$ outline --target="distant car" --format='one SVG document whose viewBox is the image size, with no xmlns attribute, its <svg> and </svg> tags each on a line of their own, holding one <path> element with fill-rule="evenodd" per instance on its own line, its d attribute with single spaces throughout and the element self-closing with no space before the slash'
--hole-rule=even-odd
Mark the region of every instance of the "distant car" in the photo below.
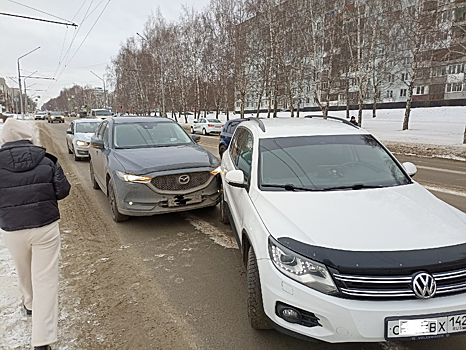
<svg viewBox="0 0 466 350">
<path fill-rule="evenodd" d="M 45 120 L 47 115 L 47 112 L 43 111 L 39 111 L 41 112 L 37 112 L 34 117 L 35 120 Z"/>
<path fill-rule="evenodd" d="M 198 120 L 194 120 L 192 125 L 191 128 L 191 133 L 193 134 L 196 132 L 202 132 L 203 135 L 207 135 L 211 133 L 218 133 L 220 134 L 224 125 L 223 124 L 220 120 L 216 119 L 213 119 L 201 118 Z"/>
<path fill-rule="evenodd" d="M 90 117 L 93 118 L 101 119 L 105 119 L 109 117 L 112 117 L 113 115 L 109 110 L 105 109 L 92 109 L 90 113 Z"/>
<path fill-rule="evenodd" d="M 64 123 L 65 119 L 61 112 L 48 112 L 47 118 L 47 122 L 49 123 L 53 123 L 56 121 L 58 121 L 60 123 Z"/>
<path fill-rule="evenodd" d="M 86 111 L 81 111 L 78 113 L 78 117 L 81 118 L 87 118 L 88 114 Z"/>
<path fill-rule="evenodd" d="M 62 112 L 62 114 L 64 117 L 68 117 L 69 116 L 69 112 L 65 111 L 66 112 Z"/>
<path fill-rule="evenodd" d="M 222 131 L 220 135 L 219 146 L 219 154 L 222 159 L 223 154 L 228 148 L 231 141 L 232 136 L 237 126 L 242 122 L 248 120 L 248 119 L 243 118 L 241 119 L 236 119 L 230 120 L 225 123 Z"/>
<path fill-rule="evenodd" d="M 129 216 L 148 216 L 159 214 L 184 211 L 217 205 L 220 199 L 220 163 L 216 157 L 194 142 L 199 136 L 189 136 L 180 125 L 168 118 L 156 117 L 110 117 L 102 122 L 96 134 L 91 138 L 90 157 L 90 172 L 91 182 L 94 189 L 101 189 L 108 195 L 113 220 L 117 222 L 128 220 Z"/>
<path fill-rule="evenodd" d="M 70 113 L 70 117 L 76 117 L 76 111 L 75 113 L 74 111 Z"/>
<path fill-rule="evenodd" d="M 66 133 L 66 139 L 67 147 L 69 154 L 73 154 L 75 161 L 79 161 L 83 158 L 89 158 L 89 147 L 92 136 L 96 131 L 102 120 L 94 119 L 78 119 L 73 121 L 72 121 L 70 126 Z"/>
</svg>

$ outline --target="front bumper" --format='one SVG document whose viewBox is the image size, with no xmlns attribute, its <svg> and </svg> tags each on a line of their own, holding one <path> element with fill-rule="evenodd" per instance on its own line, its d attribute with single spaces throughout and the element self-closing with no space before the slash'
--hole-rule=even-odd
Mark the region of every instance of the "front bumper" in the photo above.
<svg viewBox="0 0 466 350">
<path fill-rule="evenodd" d="M 184 194 L 163 194 L 155 192 L 150 185 L 146 184 L 126 182 L 121 180 L 115 175 L 113 180 L 115 185 L 115 193 L 119 210 L 121 214 L 132 216 L 150 216 L 160 214 L 185 211 L 207 207 L 214 206 L 218 204 L 220 200 L 220 178 L 217 174 L 214 179 L 204 188 Z M 202 201 L 198 203 L 181 205 L 170 207 L 168 204 L 169 200 L 183 195 L 190 196 L 201 196 Z"/>
<path fill-rule="evenodd" d="M 383 301 L 365 301 L 345 299 L 331 296 L 321 293 L 294 281 L 279 272 L 269 259 L 258 259 L 264 307 L 266 314 L 273 323 L 280 328 L 308 337 L 332 343 L 351 342 L 378 342 L 385 341 L 384 333 L 385 327 L 385 317 L 416 316 L 457 311 L 466 309 L 466 299 L 464 294 L 423 300 Z M 308 327 L 297 324 L 289 323 L 277 315 L 275 310 L 277 301 L 314 314 L 319 320 L 320 326 Z"/>
<path fill-rule="evenodd" d="M 77 157 L 84 158 L 88 158 L 89 156 L 89 145 L 87 146 L 78 146 L 75 142 L 74 145 L 74 152 L 76 156 Z"/>
</svg>

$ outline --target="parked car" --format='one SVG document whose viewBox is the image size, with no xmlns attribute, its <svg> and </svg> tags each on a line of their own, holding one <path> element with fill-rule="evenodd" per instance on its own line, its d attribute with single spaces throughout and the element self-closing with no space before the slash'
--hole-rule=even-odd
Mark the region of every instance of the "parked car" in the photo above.
<svg viewBox="0 0 466 350">
<path fill-rule="evenodd" d="M 96 189 L 101 188 L 109 199 L 113 221 L 125 221 L 131 216 L 144 216 L 183 211 L 216 205 L 220 199 L 220 164 L 216 157 L 194 142 L 199 136 L 189 136 L 180 125 L 170 119 L 158 117 L 120 117 L 109 117 L 102 122 L 96 134 L 91 138 L 90 159 L 90 173 L 92 185 Z"/>
<path fill-rule="evenodd" d="M 75 162 L 85 158 L 89 158 L 89 148 L 91 137 L 96 131 L 102 120 L 96 119 L 78 119 L 72 121 L 69 128 L 66 132 L 66 139 L 67 147 L 69 154 L 73 154 Z"/>
<path fill-rule="evenodd" d="M 56 121 L 58 121 L 60 123 L 64 123 L 65 119 L 61 112 L 48 112 L 47 117 L 47 122 L 49 123 L 53 123 Z"/>
<path fill-rule="evenodd" d="M 223 188 L 221 206 L 222 221 L 231 223 L 246 265 L 248 291 L 247 300 L 249 320 L 253 328 L 264 329 L 272 326 L 289 334 L 331 342 L 377 342 L 437 338 L 466 332 L 462 323 L 466 316 L 466 214 L 441 201 L 412 179 L 417 170 L 413 163 L 400 163 L 374 136 L 343 119 L 329 117 L 325 119 L 313 117 L 296 119 L 253 119 L 242 123 L 236 128 L 228 151 L 224 153 L 221 169 Z"/>
<path fill-rule="evenodd" d="M 37 112 L 34 117 L 35 120 L 45 120 L 47 115 L 47 112 L 45 111 L 39 111 L 41 112 Z"/>
<path fill-rule="evenodd" d="M 112 114 L 109 110 L 105 109 L 91 109 L 90 116 L 92 118 L 97 118 L 102 120 L 112 116 Z"/>
<path fill-rule="evenodd" d="M 236 119 L 230 120 L 225 123 L 221 133 L 220 135 L 219 146 L 219 154 L 222 159 L 223 154 L 228 148 L 229 144 L 230 144 L 233 133 L 237 126 L 242 122 L 249 119 L 242 118 L 240 119 Z"/>
<path fill-rule="evenodd" d="M 196 132 L 202 132 L 203 135 L 207 135 L 211 133 L 221 133 L 222 129 L 224 125 L 223 124 L 220 120 L 216 119 L 213 119 L 201 118 L 198 120 L 194 120 L 192 125 L 191 126 L 191 134 L 194 134 Z"/>
</svg>

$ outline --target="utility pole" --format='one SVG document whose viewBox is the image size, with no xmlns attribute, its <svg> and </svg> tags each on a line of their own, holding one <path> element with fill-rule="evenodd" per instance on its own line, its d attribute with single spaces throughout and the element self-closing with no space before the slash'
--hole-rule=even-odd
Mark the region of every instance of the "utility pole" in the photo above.
<svg viewBox="0 0 466 350">
<path fill-rule="evenodd" d="M 166 118 L 165 99 L 164 78 L 163 58 L 163 54 L 162 53 L 160 60 L 161 79 L 161 83 L 162 103 L 162 116 Z M 136 33 L 140 38 L 146 41 L 149 45 L 150 47 L 150 44 L 147 38 L 138 33 Z M 153 53 L 149 50 L 149 51 L 151 55 L 154 60 L 158 60 L 157 59 Z"/>
<path fill-rule="evenodd" d="M 33 79 L 40 79 L 51 80 L 55 80 L 55 78 L 45 77 L 36 77 L 32 75 L 38 72 L 36 71 L 28 76 L 24 77 L 24 84 L 25 102 L 25 107 L 27 110 L 27 103 L 28 99 L 27 94 L 26 79 L 30 78 Z M 33 85 L 35 85 L 34 83 Z"/>
<path fill-rule="evenodd" d="M 93 72 L 91 71 L 89 71 L 103 82 L 104 96 L 104 102 L 105 106 L 104 106 L 105 108 L 108 107 L 107 104 L 106 89 L 105 84 L 105 80 Z"/>
<path fill-rule="evenodd" d="M 26 56 L 39 49 L 40 49 L 40 46 L 33 50 L 21 56 L 17 59 L 18 73 L 18 80 L 19 88 L 20 98 L 21 114 L 23 120 L 24 118 L 24 113 L 22 95 L 21 79 L 20 70 L 20 59 Z"/>
</svg>

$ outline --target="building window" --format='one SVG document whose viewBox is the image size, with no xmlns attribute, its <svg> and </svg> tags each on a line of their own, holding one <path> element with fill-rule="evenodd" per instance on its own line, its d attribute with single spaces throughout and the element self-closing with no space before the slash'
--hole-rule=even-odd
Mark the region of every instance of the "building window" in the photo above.
<svg viewBox="0 0 466 350">
<path fill-rule="evenodd" d="M 400 92 L 400 97 L 406 97 L 407 89 L 401 89 Z"/>
<path fill-rule="evenodd" d="M 389 98 L 393 98 L 393 90 L 387 90 L 387 96 L 385 97 Z"/>
<path fill-rule="evenodd" d="M 421 95 L 425 94 L 425 87 L 423 86 L 417 86 L 415 90 L 415 94 L 417 95 Z"/>
<path fill-rule="evenodd" d="M 446 84 L 446 91 L 447 93 L 454 92 L 462 92 L 463 90 L 463 83 L 453 83 L 449 84 Z"/>
</svg>

